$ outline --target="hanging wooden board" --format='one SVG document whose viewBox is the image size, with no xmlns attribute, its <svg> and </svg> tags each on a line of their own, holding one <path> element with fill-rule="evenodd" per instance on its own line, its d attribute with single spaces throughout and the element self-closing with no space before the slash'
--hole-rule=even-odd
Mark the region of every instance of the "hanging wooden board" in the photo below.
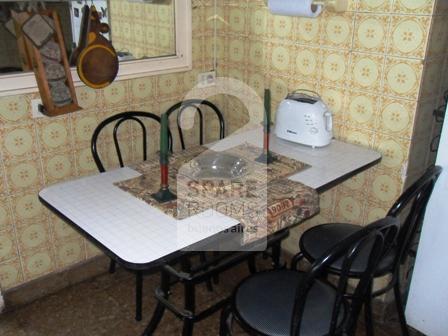
<svg viewBox="0 0 448 336">
<path fill-rule="evenodd" d="M 81 109 L 77 102 L 76 93 L 72 78 L 61 27 L 59 17 L 56 11 L 41 10 L 38 14 L 52 19 L 54 23 L 54 36 L 40 48 L 37 48 L 35 44 L 24 34 L 26 42 L 26 49 L 30 52 L 37 83 L 44 108 L 42 112 L 49 116 L 57 116 L 76 111 Z M 30 18 L 33 14 L 28 13 Z"/>
</svg>

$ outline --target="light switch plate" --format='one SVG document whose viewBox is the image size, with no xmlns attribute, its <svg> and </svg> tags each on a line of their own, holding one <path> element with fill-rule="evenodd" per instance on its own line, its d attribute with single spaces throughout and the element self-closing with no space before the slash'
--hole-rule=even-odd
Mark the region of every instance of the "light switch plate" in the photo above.
<svg viewBox="0 0 448 336">
<path fill-rule="evenodd" d="M 200 73 L 198 76 L 198 87 L 201 88 L 213 86 L 216 84 L 216 73 L 215 71 L 212 71 L 208 72 Z"/>
<path fill-rule="evenodd" d="M 31 102 L 32 117 L 35 118 L 39 118 L 46 117 L 43 113 L 39 111 L 39 105 L 43 104 L 41 99 L 32 99 Z"/>
</svg>

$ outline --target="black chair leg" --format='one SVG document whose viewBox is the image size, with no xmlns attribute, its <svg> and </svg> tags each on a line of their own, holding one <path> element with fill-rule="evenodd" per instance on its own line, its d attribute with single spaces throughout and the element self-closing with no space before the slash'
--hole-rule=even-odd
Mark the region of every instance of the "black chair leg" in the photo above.
<svg viewBox="0 0 448 336">
<path fill-rule="evenodd" d="M 142 319 L 142 300 L 143 280 L 143 276 L 142 272 L 137 272 L 136 275 L 136 311 L 135 320 L 137 321 L 141 321 Z"/>
<path fill-rule="evenodd" d="M 373 336 L 374 334 L 374 330 L 372 316 L 372 300 L 373 284 L 371 284 L 369 288 L 369 293 L 368 291 L 367 296 L 364 305 L 365 323 L 366 335 L 369 336 Z"/>
<path fill-rule="evenodd" d="M 299 254 L 294 255 L 291 261 L 291 269 L 293 270 L 297 270 L 298 264 L 303 258 L 304 256 L 302 252 L 297 253 Z"/>
<path fill-rule="evenodd" d="M 227 336 L 231 335 L 232 327 L 232 320 L 233 318 L 230 303 L 223 308 L 221 312 L 220 323 L 220 327 L 219 336 Z"/>
<path fill-rule="evenodd" d="M 399 283 L 398 280 L 394 286 L 394 293 L 396 306 L 400 324 L 402 335 L 403 336 L 409 336 L 409 331 L 407 325 L 401 294 Z"/>
<path fill-rule="evenodd" d="M 109 268 L 109 273 L 111 274 L 115 273 L 116 267 L 116 263 L 115 261 L 111 259 L 110 261 Z"/>
<path fill-rule="evenodd" d="M 255 255 L 251 255 L 248 260 L 248 266 L 250 274 L 255 274 L 257 271 L 255 257 Z"/>
</svg>

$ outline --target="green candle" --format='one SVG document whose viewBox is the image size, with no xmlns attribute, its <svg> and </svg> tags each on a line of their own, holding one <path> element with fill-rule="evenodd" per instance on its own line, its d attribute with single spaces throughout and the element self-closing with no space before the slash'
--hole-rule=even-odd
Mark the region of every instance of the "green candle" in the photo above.
<svg viewBox="0 0 448 336">
<path fill-rule="evenodd" d="M 264 128 L 266 133 L 269 133 L 270 131 L 271 119 L 271 93 L 269 89 L 265 89 L 264 94 L 264 111 L 265 109 L 264 118 Z"/>
<path fill-rule="evenodd" d="M 160 160 L 162 164 L 167 164 L 168 162 L 169 141 L 168 130 L 169 126 L 168 125 L 168 115 L 166 114 L 162 114 L 161 119 L 160 143 Z"/>
</svg>

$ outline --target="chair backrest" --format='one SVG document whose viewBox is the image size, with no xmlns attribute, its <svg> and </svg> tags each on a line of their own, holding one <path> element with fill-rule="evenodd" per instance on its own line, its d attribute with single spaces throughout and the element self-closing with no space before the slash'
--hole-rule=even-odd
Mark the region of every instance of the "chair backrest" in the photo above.
<svg viewBox="0 0 448 336">
<path fill-rule="evenodd" d="M 419 179 L 406 189 L 393 205 L 387 215 L 400 218 L 401 222 L 399 235 L 397 240 L 395 262 L 394 267 L 396 272 L 399 264 L 405 260 L 419 226 L 423 219 L 427 205 L 433 190 L 435 184 L 442 171 L 442 168 L 438 166 L 431 166 L 426 171 Z"/>
<path fill-rule="evenodd" d="M 361 229 L 340 242 L 325 253 L 312 264 L 311 268 L 306 275 L 304 279 L 298 286 L 292 320 L 292 335 L 296 336 L 300 335 L 301 320 L 306 305 L 307 295 L 317 280 L 327 273 L 329 266 L 338 260 L 342 260 L 342 270 L 338 277 L 335 287 L 336 293 L 328 335 L 334 335 L 340 332 L 337 328 L 341 321 L 339 321 L 340 313 L 342 308 L 346 309 L 346 318 L 342 323 L 343 335 L 355 335 L 357 320 L 372 281 L 375 272 L 380 260 L 389 252 L 397 236 L 399 227 L 399 219 L 392 217 L 385 217 Z M 348 282 L 350 278 L 350 270 L 355 260 L 361 253 L 367 261 L 366 268 L 360 275 L 359 280 L 354 290 L 352 298 L 348 304 L 344 297 L 348 291 Z"/>
<path fill-rule="evenodd" d="M 113 130 L 113 139 L 116 153 L 120 167 L 124 167 L 123 158 L 118 137 L 118 131 L 121 125 L 126 121 L 133 121 L 141 128 L 142 134 L 143 153 L 142 157 L 143 161 L 147 160 L 147 137 L 148 133 L 145 125 L 141 119 L 147 119 L 152 120 L 160 124 L 160 117 L 150 112 L 138 111 L 129 111 L 127 112 L 119 113 L 104 120 L 96 127 L 92 136 L 91 143 L 91 151 L 95 162 L 99 171 L 104 173 L 106 170 L 98 152 L 98 138 L 102 131 L 110 124 L 115 123 Z M 170 135 L 170 146 L 172 146 L 171 133 Z M 153 136 L 159 136 L 159 132 Z"/>
<path fill-rule="evenodd" d="M 221 112 L 216 105 L 206 100 L 196 99 L 188 99 L 190 100 L 185 100 L 174 105 L 167 110 L 168 117 L 177 110 L 178 112 L 176 121 L 178 133 L 182 150 L 186 148 L 185 144 L 183 131 L 181 125 L 181 118 L 183 113 L 188 109 L 193 108 L 199 117 L 199 144 L 202 145 L 204 144 L 204 107 L 214 112 L 218 119 L 219 123 L 219 139 L 223 139 L 225 136 L 225 123 L 224 118 Z"/>
</svg>

